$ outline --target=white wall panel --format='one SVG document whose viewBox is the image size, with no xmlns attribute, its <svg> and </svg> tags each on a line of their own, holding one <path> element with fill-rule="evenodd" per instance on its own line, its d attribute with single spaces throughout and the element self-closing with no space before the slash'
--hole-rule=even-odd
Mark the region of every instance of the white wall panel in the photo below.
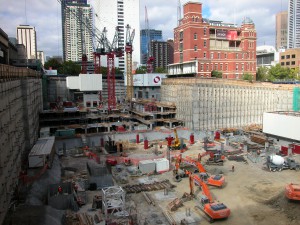
<svg viewBox="0 0 300 225">
<path fill-rule="evenodd" d="M 80 74 L 79 77 L 79 87 L 80 91 L 101 91 L 102 89 L 102 74 Z"/>
<path fill-rule="evenodd" d="M 269 134 L 300 141 L 300 133 L 299 131 L 300 117 L 289 115 L 273 113 L 264 113 L 263 118 L 263 132 Z"/>
<path fill-rule="evenodd" d="M 79 77 L 77 76 L 68 76 L 66 79 L 66 84 L 68 89 L 79 89 Z"/>
</svg>

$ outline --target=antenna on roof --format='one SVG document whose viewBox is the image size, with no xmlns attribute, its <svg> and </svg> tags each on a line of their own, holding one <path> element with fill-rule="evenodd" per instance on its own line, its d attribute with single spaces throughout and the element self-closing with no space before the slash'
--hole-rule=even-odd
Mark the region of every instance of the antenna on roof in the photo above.
<svg viewBox="0 0 300 225">
<path fill-rule="evenodd" d="M 180 23 L 181 17 L 181 4 L 180 0 L 178 0 L 177 13 L 177 25 L 181 24 Z"/>
</svg>

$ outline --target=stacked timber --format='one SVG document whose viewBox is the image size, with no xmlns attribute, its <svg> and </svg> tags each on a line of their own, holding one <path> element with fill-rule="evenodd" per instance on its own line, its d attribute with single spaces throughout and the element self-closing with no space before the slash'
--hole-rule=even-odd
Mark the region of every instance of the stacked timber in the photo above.
<svg viewBox="0 0 300 225">
<path fill-rule="evenodd" d="M 267 137 L 263 136 L 255 135 L 251 135 L 250 140 L 253 142 L 263 145 L 265 145 L 265 144 L 267 141 Z"/>
<path fill-rule="evenodd" d="M 149 191 L 153 191 L 165 189 L 168 189 L 176 187 L 175 185 L 171 184 L 169 180 L 165 180 L 160 182 L 155 182 L 148 184 L 143 184 L 127 185 L 122 187 L 126 192 L 127 193 L 138 193 L 144 191 L 142 192 Z"/>
</svg>

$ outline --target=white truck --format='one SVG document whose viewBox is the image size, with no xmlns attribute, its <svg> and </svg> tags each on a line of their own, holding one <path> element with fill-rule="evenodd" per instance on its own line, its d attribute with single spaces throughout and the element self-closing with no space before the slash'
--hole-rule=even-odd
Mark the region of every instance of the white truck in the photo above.
<svg viewBox="0 0 300 225">
<path fill-rule="evenodd" d="M 284 169 L 293 169 L 297 171 L 299 171 L 300 169 L 300 164 L 293 159 L 289 157 L 287 158 L 283 158 L 282 156 L 276 155 L 271 155 L 267 156 L 267 161 L 266 163 L 269 170 L 273 172 L 277 171 L 281 171 Z"/>
</svg>

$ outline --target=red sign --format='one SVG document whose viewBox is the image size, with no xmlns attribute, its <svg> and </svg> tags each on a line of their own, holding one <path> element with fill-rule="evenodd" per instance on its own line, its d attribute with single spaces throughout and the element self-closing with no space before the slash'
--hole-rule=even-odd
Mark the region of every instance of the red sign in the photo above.
<svg viewBox="0 0 300 225">
<path fill-rule="evenodd" d="M 226 39 L 229 40 L 236 40 L 237 38 L 237 31 L 227 31 Z"/>
</svg>

